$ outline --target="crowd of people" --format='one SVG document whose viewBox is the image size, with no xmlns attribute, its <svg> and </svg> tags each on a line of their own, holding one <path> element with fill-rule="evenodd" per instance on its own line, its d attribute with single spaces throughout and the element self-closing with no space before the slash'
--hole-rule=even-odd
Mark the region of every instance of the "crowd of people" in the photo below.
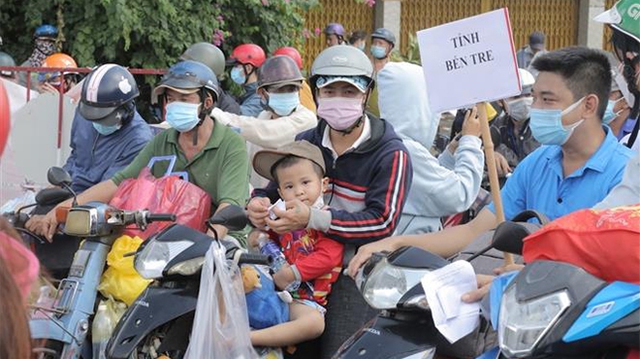
<svg viewBox="0 0 640 359">
<path fill-rule="evenodd" d="M 421 66 L 389 60 L 397 39 L 389 29 L 378 28 L 369 36 L 361 30 L 348 34 L 340 23 L 330 23 L 325 29 L 327 47 L 313 61 L 308 79 L 302 75 L 302 57 L 294 47 L 282 47 L 269 56 L 260 46 L 248 43 L 235 47 L 227 60 L 221 50 L 208 42 L 190 45 L 153 90 L 153 101 L 162 107 L 165 130 L 155 135 L 135 107 L 139 91 L 133 75 L 120 64 L 97 65 L 83 80 L 72 72 L 36 72 L 31 80 L 10 71 L 0 72 L 3 79 L 36 86 L 41 91 L 68 92 L 73 86 L 82 86 L 71 133 L 71 154 L 66 163 L 79 204 L 91 201 L 109 202 L 124 179 L 136 178 L 152 157 L 176 155 L 175 171 L 188 172 L 188 180 L 210 194 L 213 214 L 230 205 L 245 206 L 253 228 L 249 235 L 227 233 L 225 226 L 215 226 L 220 237 L 234 238 L 250 248 L 258 247 L 258 239 L 265 235 L 280 244 L 288 263 L 272 276 L 278 290 L 291 290 L 290 322 L 251 333 L 254 346 L 289 346 L 320 338 L 322 358 L 329 358 L 343 342 L 377 312 L 368 306 L 351 279 L 372 254 L 414 245 L 446 258 L 455 255 L 481 234 L 496 227 L 497 213 L 493 203 L 484 208 L 468 223 L 443 230 L 441 218 L 467 210 L 477 198 L 485 169 L 477 108 L 465 110 L 460 132 L 436 159 L 431 152 L 441 115 L 430 110 Z M 501 195 L 507 220 L 525 209 L 535 209 L 553 220 L 584 208 L 611 207 L 640 203 L 638 117 L 640 98 L 640 33 L 633 17 L 611 18 L 605 14 L 597 19 L 612 26 L 614 55 L 582 46 L 546 51 L 544 33 L 532 32 L 528 44 L 517 52 L 522 92 L 493 103 L 497 173 L 506 180 Z M 72 57 L 54 50 L 58 30 L 49 24 L 35 29 L 35 49 L 23 66 L 65 68 L 78 67 Z M 51 208 L 37 208 L 25 228 L 52 241 L 46 252 L 52 255 L 61 241 L 55 209 L 73 204 L 69 199 Z M 244 92 L 235 99 L 218 82 L 225 72 Z M 480 289 L 464 296 L 464 301 L 475 301 L 486 294 L 491 278 L 479 278 Z M 7 282 L 3 276 L 7 251 L 0 251 L 0 283 Z M 13 58 L 0 52 L 0 65 L 15 66 Z M 167 166 L 155 165 L 151 172 L 159 178 Z M 278 199 L 284 200 L 284 208 L 271 208 Z M 370 57 L 365 51 L 365 43 L 370 42 Z"/>
</svg>

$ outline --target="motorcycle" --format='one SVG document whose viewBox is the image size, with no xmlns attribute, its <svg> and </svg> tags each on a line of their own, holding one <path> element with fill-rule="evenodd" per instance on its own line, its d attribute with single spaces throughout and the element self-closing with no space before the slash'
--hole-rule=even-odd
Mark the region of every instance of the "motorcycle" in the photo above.
<svg viewBox="0 0 640 359">
<path fill-rule="evenodd" d="M 153 214 L 146 210 L 124 211 L 99 202 L 91 202 L 84 205 L 78 205 L 74 195 L 74 204 L 68 210 L 57 213 L 62 217 L 59 222 L 65 223 L 64 233 L 85 239 L 75 255 L 67 278 L 60 281 L 56 296 L 51 300 L 50 305 L 33 305 L 34 311 L 29 323 L 31 336 L 35 344 L 33 351 L 37 358 L 47 359 L 60 358 L 71 359 L 92 357 L 92 348 L 89 333 L 98 295 L 98 286 L 106 264 L 107 255 L 114 241 L 125 227 L 132 225 L 143 230 L 153 221 L 175 221 L 175 216 L 171 214 Z M 51 184 L 70 189 L 71 178 L 67 172 L 60 168 L 54 167 L 48 171 L 48 179 Z"/>
<path fill-rule="evenodd" d="M 228 206 L 214 215 L 207 223 L 214 234 L 214 238 L 185 226 L 175 224 L 154 235 L 141 245 L 135 254 L 134 263 L 135 268 L 142 277 L 154 280 L 127 310 L 117 325 L 107 345 L 107 358 L 124 359 L 158 358 L 162 355 L 175 359 L 182 358 L 188 346 L 194 318 L 200 284 L 200 273 L 208 250 L 213 240 L 220 241 L 226 249 L 226 258 L 240 264 L 254 264 L 269 265 L 273 259 L 269 256 L 245 253 L 236 243 L 219 239 L 213 225 L 222 225 L 232 231 L 242 230 L 248 222 L 243 209 L 237 206 Z"/>
<path fill-rule="evenodd" d="M 369 306 L 382 311 L 379 315 L 364 326 L 343 344 L 333 358 L 338 359 L 358 358 L 377 359 L 433 359 L 437 348 L 439 354 L 452 355 L 455 349 L 439 332 L 435 326 L 421 281 L 425 274 L 448 265 L 450 262 L 436 255 L 415 247 L 403 247 L 391 253 L 375 253 L 359 271 L 356 277 L 356 284 Z M 498 226 L 493 236 L 491 245 L 481 250 L 468 260 L 473 259 L 493 248 L 510 251 L 519 250 L 508 247 L 516 237 L 522 239 L 537 229 L 540 225 L 507 221 Z M 519 221 L 525 221 L 537 215 L 534 211 L 527 211 L 513 218 Z M 482 347 L 488 344 L 480 337 Z"/>
<path fill-rule="evenodd" d="M 571 264 L 544 260 L 529 263 L 521 272 L 506 273 L 493 281 L 489 296 L 491 320 L 498 333 L 499 346 L 483 354 L 479 359 L 544 358 L 625 358 L 631 348 L 640 348 L 640 285 L 617 281 L 608 283 Z M 516 252 L 522 253 L 522 244 L 517 244 Z"/>
</svg>

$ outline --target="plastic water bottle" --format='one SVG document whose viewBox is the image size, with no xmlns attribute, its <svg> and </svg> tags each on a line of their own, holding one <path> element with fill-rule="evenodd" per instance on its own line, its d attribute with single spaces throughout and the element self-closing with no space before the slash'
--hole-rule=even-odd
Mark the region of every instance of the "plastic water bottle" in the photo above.
<svg viewBox="0 0 640 359">
<path fill-rule="evenodd" d="M 271 269 L 275 272 L 279 271 L 287 262 L 285 257 L 277 243 L 269 239 L 266 235 L 262 234 L 259 238 L 259 248 L 262 255 L 268 255 L 273 257 L 273 262 L 271 265 Z"/>
<path fill-rule="evenodd" d="M 101 302 L 98 307 L 98 309 L 92 324 L 92 337 L 93 359 L 106 359 L 106 348 L 109 339 L 115 326 L 110 317 L 106 303 Z"/>
</svg>

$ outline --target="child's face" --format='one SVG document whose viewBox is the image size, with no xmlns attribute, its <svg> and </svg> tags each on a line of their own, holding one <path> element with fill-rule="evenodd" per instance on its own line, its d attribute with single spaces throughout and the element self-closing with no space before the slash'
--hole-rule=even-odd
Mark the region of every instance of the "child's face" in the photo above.
<svg viewBox="0 0 640 359">
<path fill-rule="evenodd" d="M 279 185 L 278 191 L 281 197 L 285 202 L 290 200 L 297 199 L 310 206 L 313 205 L 318 198 L 323 193 L 326 188 L 327 182 L 326 178 L 321 178 L 315 170 L 313 162 L 309 160 L 304 159 L 284 168 L 277 168 L 276 172 Z"/>
</svg>

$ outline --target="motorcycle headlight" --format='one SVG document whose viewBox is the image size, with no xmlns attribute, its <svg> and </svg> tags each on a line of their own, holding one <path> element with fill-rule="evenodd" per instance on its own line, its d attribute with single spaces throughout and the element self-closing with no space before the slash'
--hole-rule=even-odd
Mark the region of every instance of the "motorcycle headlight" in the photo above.
<svg viewBox="0 0 640 359">
<path fill-rule="evenodd" d="M 361 279 L 360 290 L 368 304 L 375 309 L 394 309 L 403 295 L 421 281 L 422 277 L 430 271 L 426 269 L 413 269 L 395 266 L 389 263 L 386 257 L 379 261 L 366 278 Z"/>
<path fill-rule="evenodd" d="M 145 246 L 142 251 L 137 254 L 135 258 L 135 269 L 143 278 L 150 279 L 162 278 L 162 274 L 168 263 L 185 250 L 194 244 L 192 241 L 178 241 L 170 242 L 152 241 Z"/>
<path fill-rule="evenodd" d="M 510 357 L 519 358 L 528 357 L 547 333 L 558 321 L 561 316 L 572 305 L 568 292 L 565 290 L 531 300 L 520 303 L 516 300 L 516 285 L 512 285 L 504 294 L 500 308 L 500 315 L 498 331 L 500 348 Z"/>
</svg>

